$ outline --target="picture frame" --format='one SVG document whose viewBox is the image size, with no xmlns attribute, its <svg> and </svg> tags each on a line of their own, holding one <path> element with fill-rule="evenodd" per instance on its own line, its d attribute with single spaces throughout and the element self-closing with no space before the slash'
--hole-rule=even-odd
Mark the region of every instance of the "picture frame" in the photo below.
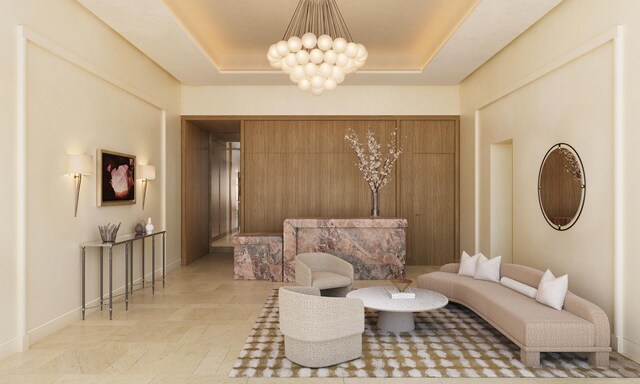
<svg viewBox="0 0 640 384">
<path fill-rule="evenodd" d="M 96 158 L 97 162 L 97 206 L 128 205 L 136 203 L 136 156 L 132 155 L 108 150 L 98 149 Z"/>
</svg>

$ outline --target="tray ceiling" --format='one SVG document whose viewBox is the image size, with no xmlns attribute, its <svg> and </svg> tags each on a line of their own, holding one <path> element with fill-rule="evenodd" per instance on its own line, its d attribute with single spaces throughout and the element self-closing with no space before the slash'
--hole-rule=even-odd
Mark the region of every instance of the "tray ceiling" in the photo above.
<svg viewBox="0 0 640 384">
<path fill-rule="evenodd" d="M 560 0 L 337 0 L 354 40 L 367 46 L 369 53 L 367 64 L 359 73 L 348 76 L 345 85 L 438 85 L 457 84 L 560 2 Z M 266 59 L 266 50 L 281 38 L 299 0 L 264 1 L 260 0 L 77 0 L 185 85 L 290 85 L 288 76 L 270 68 Z"/>
</svg>

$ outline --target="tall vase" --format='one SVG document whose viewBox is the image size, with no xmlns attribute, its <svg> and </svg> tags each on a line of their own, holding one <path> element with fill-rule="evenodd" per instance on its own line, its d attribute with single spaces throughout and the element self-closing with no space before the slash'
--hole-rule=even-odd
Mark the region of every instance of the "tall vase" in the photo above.
<svg viewBox="0 0 640 384">
<path fill-rule="evenodd" d="M 378 217 L 380 216 L 380 212 L 378 202 L 378 191 L 376 190 L 372 190 L 372 203 L 371 216 L 374 217 Z"/>
</svg>

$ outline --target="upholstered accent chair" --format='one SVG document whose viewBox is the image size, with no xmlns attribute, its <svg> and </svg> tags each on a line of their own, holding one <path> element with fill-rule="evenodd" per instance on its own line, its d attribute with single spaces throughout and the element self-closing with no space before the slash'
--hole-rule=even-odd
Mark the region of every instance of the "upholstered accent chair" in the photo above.
<svg viewBox="0 0 640 384">
<path fill-rule="evenodd" d="M 318 287 L 286 286 L 279 289 L 279 319 L 280 329 L 284 336 L 285 350 L 285 356 L 294 363 L 307 367 L 313 368 L 330 366 L 361 357 L 362 353 L 362 334 L 364 330 L 364 308 L 361 299 L 321 297 Z"/>
<path fill-rule="evenodd" d="M 312 286 L 320 289 L 322 296 L 345 297 L 352 289 L 354 278 L 353 266 L 348 262 L 336 256 L 330 254 L 318 252 L 312 253 L 305 253 L 297 255 L 295 259 L 295 273 L 296 281 L 299 285 L 306 286 Z"/>
</svg>

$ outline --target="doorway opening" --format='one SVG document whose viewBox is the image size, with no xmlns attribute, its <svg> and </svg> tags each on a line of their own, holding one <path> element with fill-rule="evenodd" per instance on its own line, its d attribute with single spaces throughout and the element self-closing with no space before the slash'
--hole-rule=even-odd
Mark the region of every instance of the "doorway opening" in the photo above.
<svg viewBox="0 0 640 384">
<path fill-rule="evenodd" d="M 513 145 L 512 140 L 509 140 L 491 145 L 490 152 L 490 240 L 490 251 L 491 257 L 502 256 L 502 263 L 513 263 Z"/>
<path fill-rule="evenodd" d="M 241 157 L 240 138 L 241 120 L 214 119 L 203 117 L 183 117 L 182 130 L 182 264 L 188 264 L 197 259 L 210 253 L 227 253 L 233 251 L 232 238 L 238 231 L 240 226 L 241 209 L 240 200 Z"/>
</svg>

